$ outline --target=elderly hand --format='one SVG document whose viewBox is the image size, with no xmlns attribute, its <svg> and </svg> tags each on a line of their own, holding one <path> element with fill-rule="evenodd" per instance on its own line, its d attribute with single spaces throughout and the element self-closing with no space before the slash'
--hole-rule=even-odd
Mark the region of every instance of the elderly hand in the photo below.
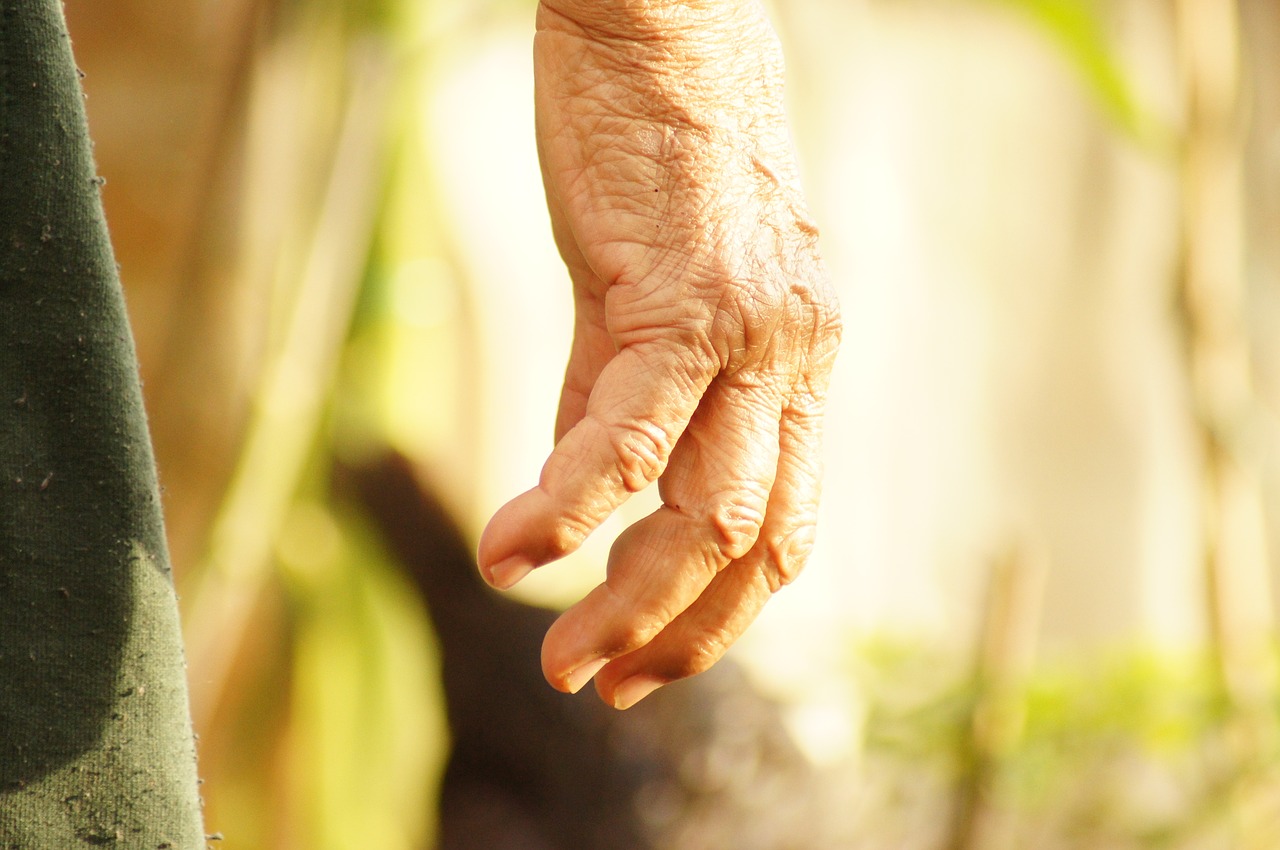
<svg viewBox="0 0 1280 850">
<path fill-rule="evenodd" d="M 807 216 L 783 110 L 781 50 L 764 13 L 753 0 L 543 0 L 538 10 L 534 55 L 538 144 L 554 234 L 573 281 L 577 323 L 556 426 L 556 443 L 537 485 L 500 509 L 483 533 L 479 555 L 482 572 L 494 587 L 509 588 L 527 573 L 572 551 L 630 495 L 657 480 L 663 507 L 624 531 L 611 550 L 606 580 L 562 615 L 545 636 L 542 663 L 549 682 L 574 693 L 594 676 L 602 699 L 625 709 L 661 685 L 709 668 L 754 619 L 772 593 L 796 577 L 813 545 L 820 480 L 820 429 L 825 393 L 840 334 L 837 306 L 817 251 L 817 230 Z"/>
</svg>

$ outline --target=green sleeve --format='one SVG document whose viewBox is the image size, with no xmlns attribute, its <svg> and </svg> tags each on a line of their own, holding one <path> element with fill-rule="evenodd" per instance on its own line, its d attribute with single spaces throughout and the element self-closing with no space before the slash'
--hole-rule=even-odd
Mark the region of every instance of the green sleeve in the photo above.
<svg viewBox="0 0 1280 850">
<path fill-rule="evenodd" d="M 93 847 L 189 850 L 204 847 L 179 628 L 134 353 L 101 206 L 77 76 L 59 0 L 0 0 L 0 850 Z"/>
</svg>

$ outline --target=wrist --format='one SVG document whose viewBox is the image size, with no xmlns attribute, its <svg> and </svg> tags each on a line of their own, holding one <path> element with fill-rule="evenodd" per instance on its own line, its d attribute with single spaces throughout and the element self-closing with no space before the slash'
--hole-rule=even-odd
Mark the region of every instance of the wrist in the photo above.
<svg viewBox="0 0 1280 850">
<path fill-rule="evenodd" d="M 596 36 L 641 41 L 662 40 L 680 40 L 690 36 L 699 37 L 708 30 L 722 30 L 727 26 L 740 26 L 747 21 L 764 17 L 758 0 L 539 0 L 539 17 L 552 16 L 579 27 Z"/>
</svg>

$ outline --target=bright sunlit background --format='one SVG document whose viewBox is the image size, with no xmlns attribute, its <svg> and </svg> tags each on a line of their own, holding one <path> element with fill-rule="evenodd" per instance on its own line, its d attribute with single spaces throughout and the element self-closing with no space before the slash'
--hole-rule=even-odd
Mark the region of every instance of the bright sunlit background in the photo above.
<svg viewBox="0 0 1280 850">
<path fill-rule="evenodd" d="M 782 710 L 800 749 L 848 782 L 849 848 L 1268 848 L 1280 846 L 1280 731 L 1273 646 L 1280 519 L 1280 121 L 1280 6 L 1253 0 L 784 0 L 772 12 L 788 55 L 793 131 L 847 326 L 828 419 L 826 484 L 819 547 L 803 579 L 776 598 L 733 656 Z M 569 289 L 547 225 L 533 141 L 530 50 L 534 0 L 67 0 L 147 393 L 185 622 L 208 823 L 228 850 L 428 847 L 446 740 L 434 642 L 421 604 L 352 507 L 328 495 L 329 467 L 389 444 L 414 457 L 473 538 L 500 503 L 532 485 L 547 454 L 571 326 Z M 563 605 L 600 579 L 611 537 L 654 505 L 644 493 L 569 559 L 526 580 L 522 598 Z"/>
</svg>

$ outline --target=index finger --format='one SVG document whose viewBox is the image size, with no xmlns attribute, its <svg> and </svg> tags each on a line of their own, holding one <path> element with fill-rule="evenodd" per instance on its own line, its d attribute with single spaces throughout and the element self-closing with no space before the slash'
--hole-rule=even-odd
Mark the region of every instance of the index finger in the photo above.
<svg viewBox="0 0 1280 850">
<path fill-rule="evenodd" d="M 672 335 L 625 346 L 602 370 L 590 397 L 585 416 L 559 441 L 543 468 L 538 485 L 507 503 L 493 516 L 481 537 L 478 558 L 482 573 L 491 585 L 506 590 L 533 569 L 571 553 L 627 498 L 656 480 L 666 468 L 672 451 L 716 373 L 715 359 Z"/>
</svg>

